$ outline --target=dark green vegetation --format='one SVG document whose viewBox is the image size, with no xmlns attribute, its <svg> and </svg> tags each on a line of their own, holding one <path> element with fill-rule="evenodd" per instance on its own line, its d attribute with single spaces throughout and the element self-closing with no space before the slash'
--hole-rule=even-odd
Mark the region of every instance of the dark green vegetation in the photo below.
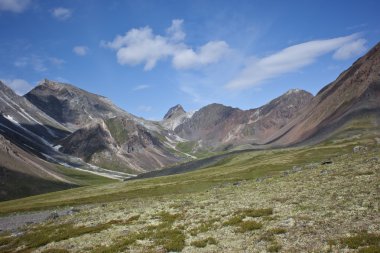
<svg viewBox="0 0 380 253">
<path fill-rule="evenodd" d="M 94 226 L 89 227 L 81 226 L 76 226 L 73 224 L 53 224 L 49 225 L 39 226 L 26 232 L 18 237 L 12 237 L 6 236 L 1 238 L 0 242 L 2 252 L 14 252 L 14 250 L 20 247 L 24 250 L 31 250 L 45 245 L 51 242 L 58 242 L 69 238 L 73 238 L 84 234 L 95 233 L 99 232 L 110 227 L 110 224 L 102 224 Z"/>
<path fill-rule="evenodd" d="M 213 151 L 203 148 L 202 149 L 197 146 L 198 144 L 198 142 L 194 141 L 185 141 L 187 142 L 182 142 L 177 144 L 176 147 L 176 149 L 184 153 L 192 154 L 194 156 L 198 158 L 203 158 L 218 154 L 218 152 Z"/>
<path fill-rule="evenodd" d="M 369 233 L 365 231 L 362 231 L 354 235 L 347 237 L 340 238 L 339 240 L 331 241 L 330 244 L 332 245 L 336 245 L 338 244 L 344 247 L 347 247 L 351 249 L 358 249 L 360 250 L 357 252 L 363 253 L 369 253 L 380 252 L 380 234 Z"/>
<path fill-rule="evenodd" d="M 104 184 L 108 183 L 117 182 L 116 180 L 108 178 L 94 174 L 70 168 L 65 167 L 60 165 L 57 165 L 57 169 L 56 170 L 67 177 L 72 181 L 81 186 L 86 186 Z"/>
<path fill-rule="evenodd" d="M 129 136 L 127 131 L 122 124 L 119 118 L 112 118 L 105 121 L 105 122 L 112 136 L 119 145 L 120 145 L 128 140 Z"/>
<path fill-rule="evenodd" d="M 48 192 L 58 191 L 73 188 L 78 187 L 78 185 L 70 184 L 61 182 L 53 181 L 31 176 L 26 174 L 4 168 L 0 166 L 0 201 L 2 201 L 20 198 L 32 195 L 41 194 Z M 89 176 L 87 174 L 85 177 Z"/>
<path fill-rule="evenodd" d="M 161 212 L 156 214 L 156 216 L 161 222 L 157 225 L 152 225 L 141 231 L 134 232 L 116 239 L 111 245 L 107 246 L 96 246 L 92 252 L 97 253 L 101 253 L 118 252 L 125 251 L 129 249 L 129 247 L 133 247 L 138 240 L 148 240 L 152 243 L 144 251 L 149 251 L 155 249 L 153 248 L 161 247 L 167 252 L 172 252 L 170 251 L 179 252 L 184 248 L 185 244 L 185 236 L 182 230 L 174 226 L 175 221 L 182 217 L 182 214 L 173 214 L 166 212 Z"/>
<path fill-rule="evenodd" d="M 194 241 L 191 243 L 191 247 L 192 246 L 199 248 L 203 248 L 207 246 L 208 245 L 216 245 L 217 243 L 217 242 L 214 237 L 210 237 L 203 239 Z"/>
<path fill-rule="evenodd" d="M 230 218 L 230 219 L 223 223 L 224 226 L 236 226 L 238 227 L 236 231 L 242 233 L 243 233 L 254 230 L 261 229 L 263 225 L 259 222 L 251 220 L 243 220 L 248 217 L 254 218 L 266 216 L 269 216 L 273 214 L 273 209 L 271 208 L 266 208 L 264 209 L 245 209 L 235 212 L 235 215 Z"/>
</svg>

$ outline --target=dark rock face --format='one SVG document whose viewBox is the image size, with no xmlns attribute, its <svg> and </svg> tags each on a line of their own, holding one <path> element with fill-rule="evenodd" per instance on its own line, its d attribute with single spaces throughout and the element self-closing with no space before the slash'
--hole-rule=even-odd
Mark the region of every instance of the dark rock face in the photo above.
<svg viewBox="0 0 380 253">
<path fill-rule="evenodd" d="M 83 158 L 85 161 L 89 161 L 91 157 L 94 153 L 99 152 L 106 149 L 110 149 L 116 146 L 110 134 L 104 127 L 101 123 L 97 123 L 90 126 L 85 127 L 78 130 L 60 142 L 61 147 L 60 151 L 67 154 L 73 155 L 77 157 Z"/>
<path fill-rule="evenodd" d="M 40 84 L 25 95 L 27 99 L 45 113 L 70 129 L 75 130 L 89 123 L 93 122 L 94 119 L 104 119 L 116 116 L 122 115 L 126 117 L 131 117 L 131 115 L 116 106 L 106 98 L 83 90 L 71 85 L 47 80 L 43 80 Z"/>
<path fill-rule="evenodd" d="M 0 121 L 5 125 L 14 125 L 10 129 L 15 129 L 23 135 L 27 136 L 33 133 L 42 138 L 48 141 L 53 141 L 68 135 L 68 130 L 52 118 L 41 111 L 35 106 L 23 97 L 16 94 L 8 87 L 0 81 Z M 9 130 L 5 131 L 5 132 L 9 132 Z"/>
</svg>

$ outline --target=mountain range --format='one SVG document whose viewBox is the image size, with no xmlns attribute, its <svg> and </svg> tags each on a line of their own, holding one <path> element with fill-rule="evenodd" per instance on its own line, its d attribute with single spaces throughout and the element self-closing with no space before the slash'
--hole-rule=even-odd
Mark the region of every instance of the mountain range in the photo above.
<svg viewBox="0 0 380 253">
<path fill-rule="evenodd" d="M 79 186 L 85 182 L 76 180 L 68 170 L 113 179 L 124 179 L 139 174 L 181 164 L 192 160 L 239 149 L 260 149 L 310 144 L 320 142 L 344 128 L 347 123 L 364 117 L 369 118 L 373 128 L 380 126 L 380 42 L 344 72 L 334 81 L 326 86 L 314 96 L 306 91 L 293 89 L 259 108 L 244 110 L 220 104 L 210 104 L 194 112 L 186 112 L 180 104 L 170 108 L 161 121 L 151 121 L 131 114 L 118 107 L 105 97 L 88 92 L 72 85 L 44 79 L 33 89 L 23 96 L 19 96 L 0 81 L 0 171 L 1 175 L 0 194 L 1 200 Z M 16 187 L 21 181 L 24 186 L 20 190 Z"/>
</svg>

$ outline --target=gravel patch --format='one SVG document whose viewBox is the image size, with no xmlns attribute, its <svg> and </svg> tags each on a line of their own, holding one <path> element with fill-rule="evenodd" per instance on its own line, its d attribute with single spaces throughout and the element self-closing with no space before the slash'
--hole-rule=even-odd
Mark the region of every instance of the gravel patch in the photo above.
<svg viewBox="0 0 380 253">
<path fill-rule="evenodd" d="M 18 214 L 14 214 L 4 217 L 0 217 L 0 231 L 6 231 L 17 232 L 21 228 L 26 225 L 36 224 L 41 223 L 47 220 L 56 218 L 70 214 L 72 211 L 69 207 L 68 209 L 54 210 L 50 210 Z"/>
</svg>

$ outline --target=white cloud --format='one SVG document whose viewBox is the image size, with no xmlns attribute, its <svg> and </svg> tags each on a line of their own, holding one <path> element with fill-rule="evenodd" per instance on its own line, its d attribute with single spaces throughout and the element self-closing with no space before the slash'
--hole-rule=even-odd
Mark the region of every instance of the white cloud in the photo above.
<svg viewBox="0 0 380 253">
<path fill-rule="evenodd" d="M 33 88 L 33 86 L 25 80 L 21 79 L 2 79 L 3 82 L 9 87 L 17 93 L 15 94 L 22 95 L 23 95 L 29 91 Z"/>
<path fill-rule="evenodd" d="M 143 90 L 151 87 L 148 85 L 139 85 L 135 87 L 134 86 L 133 91 Z"/>
<path fill-rule="evenodd" d="M 166 30 L 168 35 L 169 35 L 170 39 L 174 41 L 181 41 L 185 39 L 186 35 L 183 31 L 182 28 L 183 20 L 175 19 L 177 20 L 172 20 L 172 25 Z"/>
<path fill-rule="evenodd" d="M 8 11 L 16 13 L 20 13 L 26 10 L 28 7 L 30 3 L 30 0 L 0 0 L 0 11 Z"/>
<path fill-rule="evenodd" d="M 144 64 L 144 70 L 150 70 L 154 68 L 158 61 L 166 58 L 171 57 L 173 66 L 178 69 L 187 69 L 206 65 L 217 62 L 228 52 L 229 48 L 228 44 L 223 41 L 212 41 L 205 44 L 195 51 L 183 42 L 185 34 L 182 30 L 183 20 L 173 20 L 171 27 L 168 28 L 166 36 L 155 35 L 150 27 L 147 26 L 142 28 L 129 30 L 124 36 L 118 35 L 112 42 L 101 42 L 103 46 L 113 49 L 117 51 L 116 55 L 119 64 L 124 65 L 133 65 Z"/>
<path fill-rule="evenodd" d="M 88 53 L 89 49 L 88 47 L 84 46 L 76 46 L 73 48 L 73 52 L 78 55 L 80 56 L 84 56 Z"/>
<path fill-rule="evenodd" d="M 355 56 L 361 55 L 363 53 L 367 50 L 365 43 L 368 42 L 364 39 L 360 39 L 356 40 L 343 46 L 336 51 L 333 56 L 335 58 L 333 59 L 341 60 L 345 60 Z"/>
<path fill-rule="evenodd" d="M 60 7 L 53 9 L 51 12 L 53 16 L 54 17 L 59 20 L 65 20 L 71 17 L 72 13 L 72 10 L 66 8 Z"/>
<path fill-rule="evenodd" d="M 358 38 L 359 34 L 353 34 L 353 35 L 331 39 L 310 41 L 305 43 L 298 44 L 284 49 L 278 52 L 263 58 L 252 61 L 245 66 L 236 77 L 229 82 L 225 87 L 232 89 L 242 89 L 258 85 L 267 80 L 283 74 L 293 72 L 313 63 L 317 58 L 328 53 L 335 52 L 334 59 L 346 59 L 349 57 L 355 56 L 363 51 L 365 40 Z"/>
<path fill-rule="evenodd" d="M 181 50 L 176 53 L 173 58 L 173 65 L 178 69 L 186 69 L 209 64 L 217 62 L 229 51 L 229 47 L 227 43 L 223 41 L 211 41 L 199 48 L 196 53 L 193 49 L 187 49 Z"/>
</svg>

